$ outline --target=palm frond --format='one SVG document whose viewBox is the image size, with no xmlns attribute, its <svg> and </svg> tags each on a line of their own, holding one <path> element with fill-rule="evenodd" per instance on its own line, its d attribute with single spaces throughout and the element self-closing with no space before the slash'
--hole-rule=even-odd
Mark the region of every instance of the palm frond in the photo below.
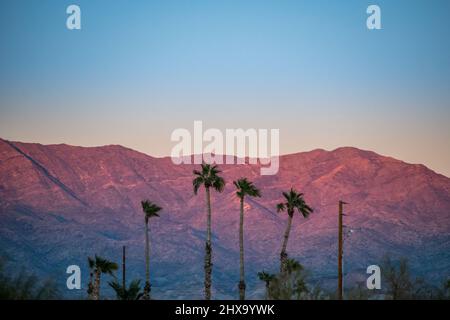
<svg viewBox="0 0 450 320">
<path fill-rule="evenodd" d="M 101 257 L 96 255 L 95 258 L 95 268 L 102 273 L 113 275 L 113 272 L 117 270 L 119 268 L 118 267 L 117 263 L 113 262 Z"/>
<path fill-rule="evenodd" d="M 194 194 L 197 195 L 198 191 L 202 184 L 204 184 L 204 178 L 201 176 L 199 176 L 193 180 L 193 182 Z"/>
<path fill-rule="evenodd" d="M 216 176 L 215 176 L 213 180 L 212 186 L 216 191 L 221 192 L 224 190 L 225 185 L 225 181 L 222 177 Z"/>
<path fill-rule="evenodd" d="M 89 257 L 88 258 L 88 263 L 89 267 L 91 270 L 94 269 L 95 265 L 95 262 L 93 258 Z"/>
<path fill-rule="evenodd" d="M 123 286 L 116 281 L 118 280 L 113 280 L 115 281 L 108 282 L 108 285 L 115 291 L 117 299 L 120 300 L 138 300 L 142 297 L 143 293 L 141 291 L 140 280 L 133 280 L 128 287 L 129 288 L 123 288 Z"/>
<path fill-rule="evenodd" d="M 261 195 L 260 190 L 255 187 L 253 183 L 246 178 L 242 178 L 238 180 L 233 182 L 233 183 L 237 189 L 238 189 L 236 193 L 238 197 L 242 198 L 247 195 L 253 197 L 260 197 Z"/>
</svg>

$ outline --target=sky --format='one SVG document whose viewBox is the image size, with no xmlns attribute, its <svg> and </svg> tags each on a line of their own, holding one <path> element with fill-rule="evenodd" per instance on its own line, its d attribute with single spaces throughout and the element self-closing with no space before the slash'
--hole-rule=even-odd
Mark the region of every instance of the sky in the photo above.
<svg viewBox="0 0 450 320">
<path fill-rule="evenodd" d="M 280 152 L 285 154 L 321 148 L 330 150 L 343 146 L 352 146 L 391 156 L 412 163 L 421 163 L 450 178 L 450 5 L 449 0 L 413 1 L 251 0 L 130 1 L 118 0 L 42 0 L 38 1 L 2 0 L 0 4 L 0 138 L 11 140 L 49 144 L 60 143 L 87 146 L 120 144 L 154 156 L 169 155 L 173 146 L 169 136 L 177 128 L 193 129 L 193 120 L 202 120 L 204 128 L 259 128 L 280 130 Z M 381 9 L 382 30 L 367 30 L 367 6 L 377 4 Z M 81 30 L 68 30 L 66 7 L 75 3 L 81 7 Z"/>
</svg>

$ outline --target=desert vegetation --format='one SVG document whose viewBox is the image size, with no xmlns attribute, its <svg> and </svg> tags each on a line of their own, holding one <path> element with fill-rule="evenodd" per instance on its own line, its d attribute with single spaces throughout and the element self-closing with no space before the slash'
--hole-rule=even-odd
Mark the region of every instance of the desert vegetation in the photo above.
<svg viewBox="0 0 450 320">
<path fill-rule="evenodd" d="M 35 275 L 30 273 L 25 270 L 22 270 L 17 273 L 13 273 L 9 270 L 7 270 L 7 264 L 4 259 L 0 259 L 0 300 L 51 300 L 60 298 L 60 294 L 54 281 L 50 279 L 42 281 Z"/>
</svg>

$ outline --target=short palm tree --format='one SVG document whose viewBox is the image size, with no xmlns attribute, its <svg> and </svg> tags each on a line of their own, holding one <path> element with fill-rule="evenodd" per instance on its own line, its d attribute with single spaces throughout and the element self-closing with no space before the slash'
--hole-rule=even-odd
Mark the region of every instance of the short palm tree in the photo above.
<svg viewBox="0 0 450 320">
<path fill-rule="evenodd" d="M 273 274 L 269 274 L 264 271 L 258 273 L 258 276 L 260 280 L 265 282 L 266 288 L 266 300 L 268 300 L 270 296 L 269 292 L 270 290 L 270 283 L 277 277 Z"/>
<path fill-rule="evenodd" d="M 277 212 L 287 211 L 288 216 L 288 220 L 286 229 L 284 235 L 280 256 L 280 269 L 281 273 L 286 271 L 288 256 L 286 251 L 294 213 L 296 209 L 305 219 L 309 214 L 313 212 L 313 209 L 307 205 L 303 197 L 303 193 L 298 193 L 293 188 L 288 192 L 283 192 L 284 202 L 277 204 Z"/>
<path fill-rule="evenodd" d="M 123 246 L 122 270 L 122 282 L 120 285 L 116 278 L 114 281 L 108 282 L 109 286 L 115 291 L 117 299 L 120 300 L 139 300 L 143 295 L 141 289 L 140 280 L 133 280 L 127 289 L 126 284 L 126 248 L 127 247 Z"/>
<path fill-rule="evenodd" d="M 245 196 L 256 197 L 261 197 L 260 190 L 256 188 L 252 182 L 247 180 L 247 178 L 242 178 L 233 182 L 237 189 L 236 194 L 240 200 L 240 213 L 239 236 L 240 258 L 240 279 L 238 287 L 239 289 L 239 296 L 240 300 L 245 300 L 245 292 L 246 286 L 245 282 L 244 261 L 244 200 Z"/>
<path fill-rule="evenodd" d="M 141 289 L 140 280 L 133 280 L 130 284 L 128 288 L 124 288 L 122 284 L 119 284 L 116 279 L 115 281 L 111 282 L 108 283 L 111 288 L 115 291 L 117 299 L 120 300 L 138 300 L 144 295 L 141 291 Z"/>
<path fill-rule="evenodd" d="M 205 274 L 205 279 L 204 283 L 205 289 L 205 300 L 211 300 L 211 286 L 212 264 L 212 257 L 211 234 L 212 233 L 211 226 L 211 208 L 210 189 L 222 192 L 225 186 L 225 182 L 223 178 L 219 176 L 220 170 L 219 171 L 216 165 L 212 166 L 209 164 L 201 164 L 201 171 L 196 170 L 192 171 L 195 177 L 193 181 L 194 194 L 196 195 L 201 186 L 204 186 L 206 195 L 207 215 L 207 233 L 205 249 L 205 262 L 204 266 Z"/>
<path fill-rule="evenodd" d="M 140 202 L 144 213 L 145 219 L 145 244 L 146 244 L 145 248 L 146 270 L 146 279 L 143 294 L 143 300 L 149 300 L 150 298 L 151 285 L 150 282 L 150 250 L 149 227 L 149 219 L 153 217 L 159 217 L 159 212 L 162 208 L 148 200 Z"/>
<path fill-rule="evenodd" d="M 89 267 L 91 271 L 90 276 L 90 282 L 88 286 L 88 292 L 90 300 L 99 300 L 100 296 L 100 290 L 101 274 L 108 274 L 113 276 L 115 271 L 118 269 L 118 265 L 115 263 L 108 260 L 95 255 L 95 258 L 88 257 L 88 261 Z"/>
</svg>

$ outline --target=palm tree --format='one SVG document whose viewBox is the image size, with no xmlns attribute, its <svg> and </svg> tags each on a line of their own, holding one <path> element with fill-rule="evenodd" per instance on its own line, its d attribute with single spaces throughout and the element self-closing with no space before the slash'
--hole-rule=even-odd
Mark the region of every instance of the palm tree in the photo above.
<svg viewBox="0 0 450 320">
<path fill-rule="evenodd" d="M 118 300 L 138 300 L 144 295 L 141 291 L 140 280 L 133 280 L 130 284 L 128 288 L 124 288 L 122 284 L 119 284 L 116 279 L 115 281 L 113 281 L 108 283 L 111 288 L 113 288 L 116 294 Z"/>
<path fill-rule="evenodd" d="M 89 280 L 87 292 L 88 294 L 88 299 L 90 300 L 94 300 L 93 296 L 94 292 L 94 285 L 93 281 L 94 275 L 95 262 L 93 258 L 88 257 L 88 264 L 90 272 L 89 275 Z"/>
<path fill-rule="evenodd" d="M 240 279 L 238 287 L 240 300 L 245 300 L 245 288 L 246 290 L 244 267 L 244 205 L 244 199 L 246 195 L 252 197 L 261 197 L 260 190 L 255 187 L 252 182 L 248 181 L 245 177 L 233 182 L 233 183 L 237 189 L 236 194 L 240 200 L 240 215 L 239 236 L 240 258 Z"/>
<path fill-rule="evenodd" d="M 140 280 L 133 280 L 127 289 L 126 284 L 126 248 L 124 245 L 122 248 L 123 255 L 122 260 L 122 282 L 120 285 L 116 278 L 114 281 L 108 282 L 109 286 L 115 291 L 117 299 L 120 300 L 139 300 L 143 295 L 141 289 Z"/>
<path fill-rule="evenodd" d="M 205 300 L 211 300 L 211 286 L 212 264 L 211 230 L 211 207 L 210 190 L 211 188 L 219 192 L 223 191 L 225 184 L 225 182 L 223 178 L 219 176 L 220 170 L 219 171 L 216 165 L 212 166 L 209 164 L 201 164 L 201 171 L 196 170 L 192 171 L 195 177 L 193 181 L 194 194 L 197 195 L 199 188 L 203 185 L 205 189 L 207 209 L 207 235 L 205 249 L 205 265 L 204 263 L 205 277 L 204 285 L 205 287 Z"/>
<path fill-rule="evenodd" d="M 269 300 L 270 295 L 269 293 L 271 280 L 272 281 L 277 277 L 273 274 L 269 274 L 264 271 L 258 273 L 258 276 L 260 280 L 265 282 L 266 288 L 266 300 Z"/>
<path fill-rule="evenodd" d="M 146 278 L 143 295 L 143 300 L 149 300 L 150 298 L 151 285 L 150 282 L 150 252 L 149 227 L 148 223 L 150 218 L 155 217 L 159 217 L 158 213 L 162 208 L 148 200 L 144 200 L 146 201 L 141 201 L 141 205 L 145 216 L 145 237 L 146 245 L 145 249 L 146 267 Z"/>
<path fill-rule="evenodd" d="M 88 288 L 89 298 L 92 300 L 99 300 L 100 296 L 100 289 L 101 275 L 102 273 L 112 275 L 113 277 L 115 271 L 118 269 L 118 265 L 115 263 L 108 260 L 95 255 L 95 258 L 88 257 L 88 263 L 91 270 L 90 281 Z"/>
<path fill-rule="evenodd" d="M 288 215 L 288 220 L 286 229 L 284 235 L 280 256 L 280 272 L 282 273 L 286 271 L 288 256 L 286 251 L 293 217 L 295 210 L 302 214 L 304 218 L 308 217 L 311 212 L 312 214 L 313 209 L 307 205 L 303 197 L 303 193 L 297 193 L 293 188 L 288 192 L 282 192 L 285 202 L 277 204 L 277 211 L 280 212 L 286 210 Z"/>
</svg>

